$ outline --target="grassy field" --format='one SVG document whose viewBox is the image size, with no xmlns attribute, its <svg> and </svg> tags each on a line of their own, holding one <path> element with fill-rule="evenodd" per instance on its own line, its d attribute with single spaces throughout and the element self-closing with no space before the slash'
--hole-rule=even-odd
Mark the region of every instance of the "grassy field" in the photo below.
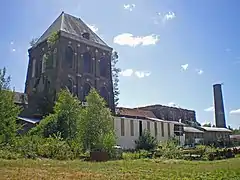
<svg viewBox="0 0 240 180">
<path fill-rule="evenodd" d="M 48 180 L 53 179 L 55 180 L 60 179 L 94 179 L 98 180 L 105 179 L 103 180 L 112 179 L 126 179 L 130 180 L 143 179 L 151 179 L 182 180 L 188 179 L 203 180 L 207 179 L 218 180 L 240 180 L 240 158 L 235 158 L 231 159 L 211 162 L 194 162 L 171 160 L 163 160 L 157 159 L 151 160 L 147 159 L 135 160 L 131 160 L 111 161 L 103 163 L 95 163 L 76 161 L 65 161 L 43 160 L 0 160 L 0 179 L 22 179 L 20 180 L 44 179 Z"/>
</svg>

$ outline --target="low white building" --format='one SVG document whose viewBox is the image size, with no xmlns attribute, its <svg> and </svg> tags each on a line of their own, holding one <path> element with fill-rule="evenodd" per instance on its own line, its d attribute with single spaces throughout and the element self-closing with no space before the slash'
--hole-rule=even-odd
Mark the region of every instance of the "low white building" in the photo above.
<svg viewBox="0 0 240 180">
<path fill-rule="evenodd" d="M 141 110 L 137 109 L 123 108 L 118 108 L 118 112 L 117 115 L 114 120 L 114 127 L 116 131 L 117 139 L 117 145 L 119 145 L 125 149 L 134 149 L 135 147 L 135 140 L 137 140 L 142 134 L 145 129 L 149 131 L 154 138 L 155 136 L 158 142 L 162 141 L 166 141 L 172 137 L 174 137 L 180 140 L 180 144 L 183 145 L 184 143 L 183 128 L 183 124 L 178 122 L 172 121 L 168 121 L 157 119 L 154 114 L 150 111 Z"/>
</svg>

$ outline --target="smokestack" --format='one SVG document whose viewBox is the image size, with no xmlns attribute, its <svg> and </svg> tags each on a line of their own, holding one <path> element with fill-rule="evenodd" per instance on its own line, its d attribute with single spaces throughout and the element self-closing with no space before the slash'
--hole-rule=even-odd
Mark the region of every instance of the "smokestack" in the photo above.
<svg viewBox="0 0 240 180">
<path fill-rule="evenodd" d="M 225 117 L 224 106 L 222 92 L 222 84 L 215 84 L 213 85 L 214 101 L 215 115 L 215 119 L 216 127 L 226 128 L 226 122 Z"/>
</svg>

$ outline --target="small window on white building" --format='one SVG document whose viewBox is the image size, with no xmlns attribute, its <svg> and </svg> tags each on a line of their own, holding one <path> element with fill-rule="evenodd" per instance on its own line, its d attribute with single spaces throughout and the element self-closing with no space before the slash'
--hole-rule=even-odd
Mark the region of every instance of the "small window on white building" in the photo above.
<svg viewBox="0 0 240 180">
<path fill-rule="evenodd" d="M 134 136 L 134 124 L 133 120 L 130 120 L 130 132 L 131 136 Z"/>
<path fill-rule="evenodd" d="M 171 135 L 170 130 L 170 123 L 168 123 L 168 137 L 172 136 Z"/>
<path fill-rule="evenodd" d="M 161 122 L 161 127 L 162 137 L 164 137 L 164 124 L 165 123 Z"/>
<path fill-rule="evenodd" d="M 155 136 L 156 138 L 158 133 L 157 130 L 157 122 L 154 122 L 154 126 Z"/>
<path fill-rule="evenodd" d="M 151 122 L 147 121 L 147 129 L 150 133 L 150 123 Z"/>
<path fill-rule="evenodd" d="M 125 119 L 121 118 L 121 136 L 125 136 L 125 127 L 124 120 Z"/>
<path fill-rule="evenodd" d="M 35 77 L 36 69 L 36 59 L 33 59 L 32 64 L 32 77 Z"/>
</svg>

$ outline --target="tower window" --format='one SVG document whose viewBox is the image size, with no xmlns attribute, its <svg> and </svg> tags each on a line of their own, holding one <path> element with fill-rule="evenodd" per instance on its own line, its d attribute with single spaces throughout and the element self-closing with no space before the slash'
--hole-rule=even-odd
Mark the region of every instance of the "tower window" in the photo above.
<svg viewBox="0 0 240 180">
<path fill-rule="evenodd" d="M 82 37 L 88 40 L 90 39 L 90 34 L 86 32 L 82 34 Z"/>
<path fill-rule="evenodd" d="M 72 68 L 73 60 L 73 56 L 74 58 L 73 54 L 73 50 L 69 45 L 66 50 L 65 56 L 65 60 L 68 66 L 68 67 Z"/>
<path fill-rule="evenodd" d="M 92 61 L 90 53 L 87 52 L 83 54 L 83 58 L 84 68 L 84 72 L 87 73 L 91 73 L 92 67 L 92 63 L 91 59 Z"/>
<path fill-rule="evenodd" d="M 108 68 L 106 60 L 103 56 L 100 60 L 99 68 L 100 70 L 100 76 L 104 77 L 108 76 L 107 75 Z"/>
<path fill-rule="evenodd" d="M 83 89 L 83 97 L 85 101 L 86 99 L 86 95 L 87 97 L 91 89 L 91 86 L 87 83 L 85 83 Z"/>
</svg>

